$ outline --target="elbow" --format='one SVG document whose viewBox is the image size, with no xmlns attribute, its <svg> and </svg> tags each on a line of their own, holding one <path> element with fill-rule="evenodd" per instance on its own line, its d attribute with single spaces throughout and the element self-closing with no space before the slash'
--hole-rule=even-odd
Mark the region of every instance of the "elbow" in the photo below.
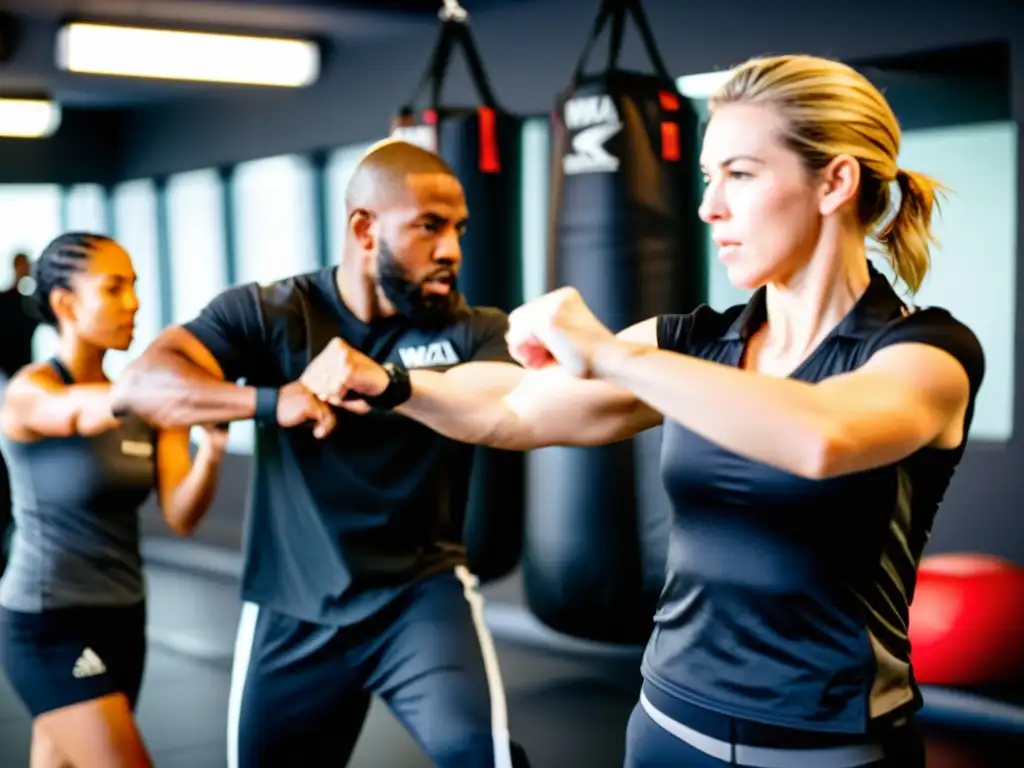
<svg viewBox="0 0 1024 768">
<path fill-rule="evenodd" d="M 178 498 L 178 488 L 172 491 L 168 489 L 161 492 L 159 499 L 159 506 L 161 515 L 168 527 L 175 536 L 185 538 L 192 536 L 197 528 L 197 516 L 188 514 L 185 500 Z"/>
<path fill-rule="evenodd" d="M 179 538 L 188 538 L 192 536 L 196 529 L 196 525 L 191 525 L 179 523 L 169 523 L 172 533 Z"/>
<path fill-rule="evenodd" d="M 474 441 L 479 444 L 493 449 L 511 451 L 528 451 L 544 447 L 544 443 L 537 438 L 528 421 L 524 419 L 515 411 L 507 407 L 502 407 L 499 418 L 494 420 L 484 434 Z"/>
<path fill-rule="evenodd" d="M 847 433 L 839 425 L 825 424 L 809 431 L 808 435 L 802 442 L 804 443 L 796 474 L 806 479 L 815 480 L 824 480 L 845 474 L 851 449 Z"/>
<path fill-rule="evenodd" d="M 186 538 L 190 537 L 195 533 L 198 524 L 196 520 L 189 519 L 171 513 L 164 516 L 165 521 L 174 535 L 181 538 Z"/>
</svg>

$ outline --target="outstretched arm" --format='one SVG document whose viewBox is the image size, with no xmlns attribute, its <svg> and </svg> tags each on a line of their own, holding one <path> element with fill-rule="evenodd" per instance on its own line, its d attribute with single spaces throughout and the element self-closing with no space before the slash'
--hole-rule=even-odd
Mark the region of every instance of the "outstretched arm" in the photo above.
<svg viewBox="0 0 1024 768">
<path fill-rule="evenodd" d="M 896 462 L 926 446 L 957 447 L 964 437 L 964 418 L 972 389 L 965 367 L 946 351 L 927 344 L 899 343 L 877 352 L 861 369 L 813 383 L 758 374 L 669 352 L 624 346 L 607 347 L 595 357 L 594 375 L 630 390 L 680 424 L 731 451 L 813 480 L 876 468 Z"/>
<path fill-rule="evenodd" d="M 966 415 L 984 374 L 984 356 L 974 334 L 941 310 L 923 310 L 891 324 L 873 343 L 872 357 L 857 370 L 814 383 L 765 375 L 615 338 L 600 324 L 573 289 L 559 289 L 514 313 L 510 333 L 523 348 L 537 348 L 570 366 L 577 375 L 588 376 L 628 390 L 673 421 L 732 452 L 800 476 L 817 479 L 866 470 L 896 462 L 924 447 L 953 448 L 960 446 L 966 435 Z"/>
<path fill-rule="evenodd" d="M 267 355 L 262 312 L 257 288 L 254 284 L 230 288 L 217 296 L 189 323 L 167 329 L 137 359 L 127 366 L 114 387 L 114 406 L 116 411 L 131 412 L 164 429 L 185 428 L 194 424 L 221 423 L 252 418 L 256 408 L 256 389 L 238 386 L 233 382 L 253 375 Z"/>
<path fill-rule="evenodd" d="M 487 362 L 462 364 L 446 372 L 412 371 L 413 396 L 396 410 L 451 438 L 464 442 L 511 450 L 529 450 L 552 445 L 593 446 L 624 440 L 661 423 L 662 416 L 627 390 L 605 382 L 577 379 L 560 367 L 526 370 L 512 364 Z M 654 319 L 624 329 L 620 337 L 639 346 L 657 346 Z"/>
<path fill-rule="evenodd" d="M 225 450 L 227 434 L 224 430 L 208 428 L 193 460 L 190 449 L 190 431 L 186 429 L 161 430 L 157 443 L 158 492 L 161 511 L 170 528 L 178 535 L 187 536 L 191 534 L 208 510 L 214 496 L 219 473 L 219 469 Z"/>
<path fill-rule="evenodd" d="M 411 396 L 394 410 L 446 436 L 463 442 L 510 450 L 528 450 L 549 445 L 598 445 L 625 439 L 660 423 L 662 417 L 626 390 L 601 382 L 579 380 L 558 369 L 527 371 L 510 361 L 501 328 L 492 330 L 485 350 L 479 351 L 475 361 L 460 364 L 444 372 L 417 370 L 410 372 Z M 378 398 L 388 385 L 388 377 L 380 365 L 336 338 L 324 349 L 305 371 L 301 381 L 322 399 L 361 413 L 368 409 L 363 401 L 342 399 L 353 394 Z M 656 344 L 655 324 L 650 320 L 623 331 L 622 337 L 639 344 Z"/>
<path fill-rule="evenodd" d="M 113 391 L 115 412 L 135 413 L 151 423 L 166 429 L 183 428 L 195 424 L 225 423 L 257 417 L 283 427 L 293 427 L 308 423 L 314 425 L 314 436 L 324 437 L 334 429 L 335 419 L 331 409 L 314 397 L 298 382 L 260 392 L 254 386 L 237 386 L 238 379 L 260 378 L 273 367 L 274 362 L 256 285 L 242 285 L 230 289 L 217 296 L 191 323 L 164 331 L 145 352 L 124 371 Z"/>
<path fill-rule="evenodd" d="M 76 384 L 66 385 L 54 369 L 46 363 L 38 363 L 24 369 L 8 383 L 0 416 L 4 431 L 14 439 L 29 441 L 46 437 L 91 436 L 110 430 L 119 424 L 112 411 L 111 388 L 109 384 Z"/>
<path fill-rule="evenodd" d="M 183 429 L 198 423 L 221 423 L 252 418 L 256 408 L 256 388 L 248 386 L 240 386 L 226 380 L 221 366 L 209 349 L 185 328 L 173 327 L 163 332 L 138 358 L 127 366 L 113 388 L 114 408 L 119 412 L 132 413 L 164 429 Z"/>
</svg>

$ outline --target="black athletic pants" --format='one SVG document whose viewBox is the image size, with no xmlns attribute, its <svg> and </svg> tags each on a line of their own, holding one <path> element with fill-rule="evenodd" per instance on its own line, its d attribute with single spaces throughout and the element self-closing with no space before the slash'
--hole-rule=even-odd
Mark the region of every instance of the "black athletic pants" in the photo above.
<svg viewBox="0 0 1024 768">
<path fill-rule="evenodd" d="M 527 765 L 523 751 L 510 742 L 504 689 L 491 637 L 482 617 L 482 601 L 473 576 L 462 566 L 454 571 L 422 580 L 378 615 L 357 626 L 341 627 L 313 624 L 248 603 L 244 605 L 237 636 L 229 704 L 228 768 L 282 768 L 329 763 L 340 768 L 347 763 L 360 733 L 373 695 L 380 697 L 439 768 L 518 768 Z"/>
</svg>

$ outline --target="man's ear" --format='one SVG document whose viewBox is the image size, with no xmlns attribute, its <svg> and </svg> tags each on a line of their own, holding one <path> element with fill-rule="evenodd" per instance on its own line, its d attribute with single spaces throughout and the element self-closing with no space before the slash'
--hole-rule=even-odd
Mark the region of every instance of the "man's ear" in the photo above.
<svg viewBox="0 0 1024 768">
<path fill-rule="evenodd" d="M 369 252 L 375 250 L 376 238 L 376 219 L 372 214 L 363 209 L 357 209 L 349 216 L 349 228 L 354 240 L 364 252 Z"/>
</svg>

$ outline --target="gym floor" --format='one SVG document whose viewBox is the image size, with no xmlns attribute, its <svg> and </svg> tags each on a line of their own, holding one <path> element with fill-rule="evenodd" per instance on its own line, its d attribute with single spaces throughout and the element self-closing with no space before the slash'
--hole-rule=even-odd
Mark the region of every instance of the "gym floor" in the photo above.
<svg viewBox="0 0 1024 768">
<path fill-rule="evenodd" d="M 149 548 L 150 620 L 150 654 L 138 712 L 140 725 L 158 768 L 223 768 L 231 653 L 240 605 L 230 566 L 219 568 L 219 574 L 188 566 L 184 559 L 171 566 L 166 545 Z M 519 630 L 519 639 L 500 639 L 513 633 L 494 630 L 508 699 L 510 727 L 529 753 L 534 768 L 620 768 L 622 759 L 624 725 L 635 702 L 640 683 L 636 658 L 631 652 L 609 658 L 607 654 L 588 653 L 585 645 L 566 651 L 543 648 Z M 928 730 L 928 768 L 997 768 L 1024 765 L 1024 740 L 1013 741 L 985 734 L 956 733 L 945 727 Z M 350 765 L 354 768 L 429 768 L 430 764 L 386 709 L 375 702 Z M 28 767 L 30 720 L 19 702 L 0 677 L 0 768 Z M 519 597 L 516 578 L 486 589 L 492 625 L 509 625 Z"/>
</svg>

